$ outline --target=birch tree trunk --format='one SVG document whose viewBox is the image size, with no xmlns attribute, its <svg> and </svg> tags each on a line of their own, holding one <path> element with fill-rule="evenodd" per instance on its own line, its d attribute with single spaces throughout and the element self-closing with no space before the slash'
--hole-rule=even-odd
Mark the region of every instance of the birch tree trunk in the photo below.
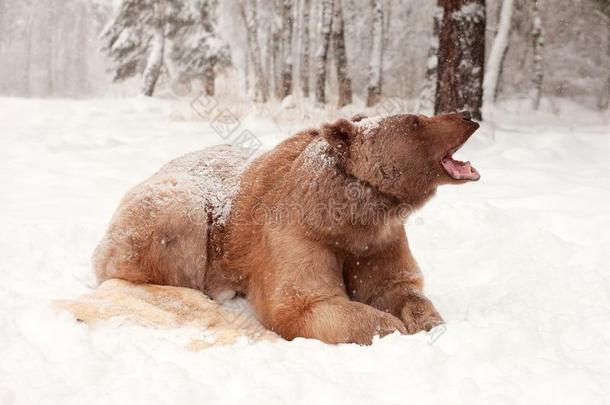
<svg viewBox="0 0 610 405">
<path fill-rule="evenodd" d="M 150 49 L 145 69 L 143 75 L 143 83 L 144 81 L 142 92 L 145 96 L 152 96 L 154 93 L 158 79 L 160 75 L 163 63 L 163 57 L 165 45 L 164 25 L 156 26 L 151 41 Z"/>
<path fill-rule="evenodd" d="M 487 64 L 487 68 L 483 84 L 483 106 L 490 107 L 495 103 L 497 96 L 497 87 L 506 53 L 508 49 L 508 42 L 512 24 L 513 0 L 503 0 L 501 10 L 497 31 Z"/>
<path fill-rule="evenodd" d="M 348 63 L 345 42 L 342 0 L 334 0 L 334 12 L 332 26 L 333 27 L 332 36 L 335 58 L 335 63 L 337 72 L 338 86 L 338 107 L 342 107 L 352 102 L 352 91 L 351 80 L 348 73 Z"/>
<path fill-rule="evenodd" d="M 531 33 L 533 44 L 533 69 L 534 73 L 533 86 L 533 96 L 532 100 L 535 111 L 539 108 L 541 99 L 543 78 L 542 58 L 542 54 L 544 47 L 544 40 L 542 27 L 542 23 L 538 6 L 538 0 L 534 0 L 533 9 L 533 25 Z"/>
<path fill-rule="evenodd" d="M 434 110 L 437 81 L 438 54 L 439 42 L 439 34 L 441 26 L 443 14 L 443 10 L 438 3 L 434 11 L 433 22 L 433 31 L 430 40 L 425 76 L 419 98 L 417 111 L 421 113 L 430 113 Z"/>
<path fill-rule="evenodd" d="M 163 2 L 156 2 L 154 5 L 154 15 L 153 28 L 154 30 L 149 47 L 149 51 L 147 60 L 143 75 L 143 84 L 142 93 L 146 96 L 152 96 L 154 93 L 158 79 L 160 75 L 163 64 L 163 60 L 165 49 L 165 12 Z"/>
<path fill-rule="evenodd" d="M 607 0 L 596 0 L 601 9 L 603 23 L 606 28 L 606 63 L 610 66 L 610 2 Z M 610 69 L 607 69 L 606 76 L 599 95 L 598 102 L 598 106 L 601 111 L 607 110 L 610 106 Z"/>
<path fill-rule="evenodd" d="M 369 72 L 367 92 L 367 107 L 371 107 L 379 102 L 381 98 L 382 92 L 383 48 L 384 42 L 384 17 L 383 0 L 373 0 L 373 16 L 372 39 L 371 61 L 369 67 Z"/>
<path fill-rule="evenodd" d="M 214 96 L 215 92 L 216 67 L 217 61 L 216 56 L 213 56 L 206 58 L 206 63 L 202 72 L 205 95 Z M 200 17 L 203 30 L 209 33 L 214 33 L 214 28 L 213 21 L 215 17 L 216 9 L 216 2 L 202 2 L 200 5 Z"/>
<path fill-rule="evenodd" d="M 321 0 L 321 24 L 320 29 L 321 33 L 319 49 L 317 53 L 316 80 L 315 90 L 316 102 L 320 104 L 326 103 L 326 91 L 325 93 L 328 56 L 332 23 L 333 7 L 333 0 Z"/>
<path fill-rule="evenodd" d="M 292 0 L 282 0 L 282 27 L 281 31 L 282 53 L 281 86 L 280 84 L 280 100 L 292 94 L 293 78 L 292 46 L 293 28 L 294 22 L 293 13 Z"/>
<path fill-rule="evenodd" d="M 302 22 L 303 26 L 302 37 L 302 53 L 301 51 L 302 58 L 300 75 L 303 97 L 308 98 L 310 91 L 310 48 L 311 44 L 310 31 L 310 22 L 311 0 L 303 0 L 303 18 Z"/>
<path fill-rule="evenodd" d="M 264 48 L 260 50 L 262 51 L 261 57 L 262 61 L 261 64 L 267 76 L 267 83 L 270 88 L 270 91 L 273 92 L 274 87 L 273 79 L 275 71 L 275 65 L 274 67 L 275 60 L 273 39 L 274 31 L 274 24 L 270 24 L 263 29 L 264 35 L 263 43 L 265 44 Z M 256 73 L 255 75 L 255 81 L 256 79 Z"/>
<path fill-rule="evenodd" d="M 7 8 L 6 0 L 0 0 L 0 57 L 4 57 L 4 42 L 7 29 L 5 21 L 6 17 L 5 17 L 8 11 L 8 6 Z"/>
<path fill-rule="evenodd" d="M 46 23 L 46 38 L 47 42 L 46 51 L 46 58 L 45 62 L 46 66 L 47 82 L 47 96 L 53 96 L 55 87 L 54 78 L 55 80 L 54 57 L 56 52 L 55 49 L 55 36 L 53 24 L 55 15 L 55 10 L 52 1 L 54 0 L 47 0 L 46 4 L 47 8 L 46 12 L 47 16 Z"/>
<path fill-rule="evenodd" d="M 484 72 L 486 13 L 485 15 L 485 0 L 442 0 L 443 10 L 443 19 L 439 37 L 439 58 L 435 108 L 435 113 L 462 111 L 468 111 L 476 119 L 481 119 L 482 87 Z"/>
<path fill-rule="evenodd" d="M 261 53 L 257 33 L 257 28 L 258 24 L 257 20 L 256 5 L 249 2 L 250 6 L 246 7 L 245 2 L 248 0 L 240 0 L 239 7 L 242 18 L 246 27 L 247 34 L 248 50 L 249 56 L 253 66 L 255 76 L 256 98 L 260 101 L 265 103 L 268 99 L 268 87 L 266 78 L 262 67 L 261 58 Z"/>
<path fill-rule="evenodd" d="M 270 77 L 269 82 L 273 89 L 273 91 L 276 97 L 281 97 L 281 80 L 279 79 L 281 68 L 279 67 L 281 60 L 281 43 L 280 28 L 275 17 L 275 11 L 278 6 L 277 0 L 276 0 L 274 10 L 274 17 L 271 26 L 271 35 L 270 37 L 271 41 L 270 45 L 272 66 L 270 72 Z"/>
<path fill-rule="evenodd" d="M 32 31 L 34 20 L 34 9 L 30 7 L 30 12 L 26 26 L 26 33 L 27 43 L 24 63 L 25 69 L 23 70 L 24 78 L 25 94 L 28 96 L 32 96 L 31 92 L 30 83 L 31 72 L 32 62 L 32 47 L 33 43 L 32 36 L 33 35 Z"/>
<path fill-rule="evenodd" d="M 245 78 L 244 82 L 246 94 L 250 94 L 250 60 L 249 55 L 246 55 L 245 60 L 244 58 L 245 70 L 245 75 L 244 73 Z"/>
<path fill-rule="evenodd" d="M 78 51 L 76 63 L 79 67 L 76 75 L 78 79 L 77 91 L 83 94 L 89 93 L 89 75 L 88 73 L 89 69 L 87 53 L 87 48 L 84 46 L 80 46 Z M 77 24 L 77 37 L 79 41 L 85 40 L 89 38 L 89 24 L 87 20 L 88 16 L 88 4 L 83 2 L 78 4 L 80 17 Z"/>
<path fill-rule="evenodd" d="M 610 68 L 606 75 L 605 81 L 602 90 L 602 92 L 599 98 L 599 109 L 602 111 L 607 110 L 610 106 Z M 608 16 L 607 33 L 607 39 L 606 48 L 607 60 L 610 65 L 610 16 Z"/>
</svg>

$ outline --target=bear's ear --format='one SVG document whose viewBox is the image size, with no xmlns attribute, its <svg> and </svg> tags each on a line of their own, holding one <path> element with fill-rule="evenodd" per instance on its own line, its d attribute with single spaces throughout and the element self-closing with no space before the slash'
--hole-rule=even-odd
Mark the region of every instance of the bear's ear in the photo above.
<svg viewBox="0 0 610 405">
<path fill-rule="evenodd" d="M 421 121 L 418 116 L 414 115 L 411 115 L 409 118 L 409 126 L 414 130 L 418 130 L 420 129 L 422 125 Z"/>
<path fill-rule="evenodd" d="M 343 155 L 343 154 L 347 153 L 348 148 L 352 141 L 356 133 L 356 128 L 352 122 L 343 118 L 341 118 L 330 124 L 322 124 L 321 129 L 321 134 L 333 148 L 336 151 Z"/>
<path fill-rule="evenodd" d="M 368 118 L 369 117 L 362 113 L 357 113 L 351 117 L 351 121 L 356 123 Z"/>
</svg>

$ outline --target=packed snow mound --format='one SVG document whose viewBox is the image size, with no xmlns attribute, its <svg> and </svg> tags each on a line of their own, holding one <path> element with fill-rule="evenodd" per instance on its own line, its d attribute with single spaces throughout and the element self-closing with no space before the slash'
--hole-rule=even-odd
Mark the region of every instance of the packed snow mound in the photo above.
<svg viewBox="0 0 610 405">
<path fill-rule="evenodd" d="M 296 102 L 293 95 L 288 95 L 282 100 L 280 105 L 283 110 L 289 110 L 294 109 L 297 107 Z"/>
<path fill-rule="evenodd" d="M 92 326 L 99 322 L 118 319 L 157 329 L 188 328 L 196 332 L 185 347 L 190 350 L 200 350 L 208 347 L 235 343 L 241 336 L 251 340 L 277 340 L 277 336 L 260 325 L 253 316 L 245 300 L 232 300 L 229 305 L 222 306 L 199 291 L 187 288 L 153 285 L 138 285 L 116 279 L 111 279 L 104 282 L 94 291 L 72 300 L 57 300 L 54 305 L 60 310 L 68 310 L 80 321 Z"/>
</svg>

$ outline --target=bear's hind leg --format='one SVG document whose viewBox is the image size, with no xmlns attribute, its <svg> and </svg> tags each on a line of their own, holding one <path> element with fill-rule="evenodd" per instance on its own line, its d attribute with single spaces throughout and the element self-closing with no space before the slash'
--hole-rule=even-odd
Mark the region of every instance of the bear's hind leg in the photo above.
<svg viewBox="0 0 610 405">
<path fill-rule="evenodd" d="M 197 207 L 198 202 L 179 190 L 163 199 L 154 197 L 160 193 L 152 186 L 147 188 L 142 197 L 129 199 L 120 206 L 106 234 L 96 249 L 93 258 L 93 265 L 99 282 L 112 278 L 117 278 L 136 283 L 144 283 L 193 288 L 203 290 L 207 266 L 208 223 L 203 207 Z"/>
</svg>

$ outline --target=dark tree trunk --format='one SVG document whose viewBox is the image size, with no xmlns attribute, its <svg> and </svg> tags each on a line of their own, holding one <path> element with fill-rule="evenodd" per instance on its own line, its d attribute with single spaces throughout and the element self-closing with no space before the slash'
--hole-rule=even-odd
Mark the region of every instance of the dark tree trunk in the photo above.
<svg viewBox="0 0 610 405">
<path fill-rule="evenodd" d="M 292 94 L 293 74 L 292 49 L 292 37 L 294 21 L 293 15 L 292 0 L 282 0 L 282 27 L 281 31 L 282 51 L 282 58 L 281 81 L 279 92 L 280 100 Z"/>
<path fill-rule="evenodd" d="M 272 68 L 269 72 L 270 77 L 269 81 L 273 95 L 277 98 L 281 98 L 282 90 L 281 92 L 282 46 L 281 25 L 277 22 L 281 20 L 281 16 L 278 18 L 276 13 L 281 9 L 283 0 L 273 0 L 271 28 L 270 44 L 272 63 Z"/>
<path fill-rule="evenodd" d="M 428 113 L 434 110 L 436 89 L 437 84 L 438 62 L 439 34 L 443 15 L 443 10 L 438 2 L 433 17 L 433 30 L 429 45 L 425 76 L 424 82 L 421 89 L 417 111 L 421 113 L 424 112 Z"/>
<path fill-rule="evenodd" d="M 246 94 L 250 94 L 250 60 L 247 54 L 244 61 L 245 67 L 245 90 Z"/>
<path fill-rule="evenodd" d="M 32 96 L 31 91 L 30 82 L 32 62 L 32 50 L 33 40 L 32 42 L 34 15 L 34 10 L 31 8 L 30 13 L 26 27 L 26 33 L 27 43 L 25 56 L 24 69 L 23 68 L 25 95 L 28 96 Z"/>
<path fill-rule="evenodd" d="M 604 19 L 604 24 L 606 28 L 606 60 L 610 63 L 610 1 L 606 0 L 597 0 L 597 2 Z M 598 106 L 601 111 L 603 111 L 610 108 L 610 69 L 608 69 L 605 76 L 604 82 L 600 90 L 598 101 Z"/>
<path fill-rule="evenodd" d="M 533 83 L 534 87 L 533 104 L 534 109 L 537 110 L 540 104 L 542 92 L 543 75 L 542 60 L 542 54 L 544 47 L 544 39 L 542 25 L 539 8 L 537 0 L 534 0 L 533 7 L 533 18 L 532 35 L 534 60 L 533 62 L 534 78 Z"/>
<path fill-rule="evenodd" d="M 52 0 L 47 0 L 47 17 L 46 24 L 47 22 L 46 30 L 47 28 L 46 38 L 48 42 L 46 49 L 46 62 L 45 60 L 47 71 L 47 96 L 53 96 L 55 87 L 54 63 L 55 51 L 54 20 L 55 10 Z"/>
<path fill-rule="evenodd" d="M 203 84 L 206 95 L 210 96 L 214 96 L 215 92 L 215 87 L 216 71 L 215 69 L 217 61 L 215 57 L 211 57 L 206 59 L 206 64 L 203 69 Z M 202 2 L 200 10 L 200 19 L 203 30 L 209 33 L 213 33 L 214 29 L 213 20 L 214 20 L 215 6 L 212 10 L 210 3 Z"/>
<path fill-rule="evenodd" d="M 239 11 L 246 27 L 248 50 L 249 56 L 252 63 L 255 76 L 256 96 L 259 101 L 266 102 L 268 99 L 268 89 L 267 80 L 262 67 L 261 59 L 261 55 L 257 32 L 258 22 L 256 10 L 256 4 L 250 1 L 244 0 L 240 0 L 239 5 Z M 247 7 L 245 2 L 249 3 Z"/>
<path fill-rule="evenodd" d="M 274 67 L 275 60 L 273 41 L 273 35 L 274 29 L 273 24 L 270 24 L 263 29 L 264 33 L 264 41 L 266 42 L 265 46 L 261 50 L 261 65 L 263 65 L 264 70 L 266 73 L 269 87 L 272 94 L 274 90 L 274 84 L 273 79 L 275 72 L 275 65 Z"/>
<path fill-rule="evenodd" d="M 436 93 L 435 113 L 462 111 L 468 111 L 476 119 L 481 119 L 482 94 L 482 87 L 484 72 L 486 18 L 485 13 L 485 0 L 441 0 L 444 12 L 439 38 L 439 44 L 438 77 Z"/>
<path fill-rule="evenodd" d="M 272 28 L 271 41 L 271 60 L 272 64 L 270 72 L 270 84 L 276 97 L 279 97 L 280 93 L 280 88 L 278 76 L 278 66 L 280 58 L 280 36 L 279 32 L 276 28 Z"/>
<path fill-rule="evenodd" d="M 599 102 L 598 102 L 600 110 L 604 111 L 610 108 L 610 68 L 607 73 L 599 99 Z M 607 58 L 610 62 L 610 25 L 609 23 L 607 28 L 608 34 L 606 48 Z"/>
<path fill-rule="evenodd" d="M 326 95 L 325 91 L 327 70 L 328 52 L 330 41 L 332 23 L 333 5 L 333 0 L 321 0 L 321 14 L 322 18 L 321 23 L 321 35 L 318 53 L 317 54 L 316 79 L 315 93 L 316 95 L 316 102 L 320 104 L 326 103 Z"/>
<path fill-rule="evenodd" d="M 89 94 L 89 82 L 87 50 L 86 46 L 79 44 L 78 51 L 74 53 L 78 59 L 75 61 L 78 68 L 77 74 L 78 80 L 77 92 L 81 94 Z M 87 20 L 89 15 L 88 11 L 88 3 L 83 2 L 79 4 L 80 12 L 80 16 L 77 27 L 77 37 L 79 41 L 87 41 L 89 37 L 89 24 Z"/>
<path fill-rule="evenodd" d="M 343 15 L 342 0 L 334 0 L 334 13 L 332 25 L 333 29 L 332 36 L 335 58 L 335 63 L 337 71 L 338 87 L 338 107 L 342 107 L 352 102 L 352 91 L 351 80 L 348 74 L 348 65 L 344 33 L 344 20 Z"/>
<path fill-rule="evenodd" d="M 206 95 L 210 96 L 214 96 L 215 92 L 215 74 L 214 63 L 211 61 L 209 61 L 207 66 L 205 66 L 203 74 L 204 88 Z"/>
<path fill-rule="evenodd" d="M 302 48 L 302 58 L 300 75 L 302 92 L 304 97 L 309 97 L 310 89 L 310 45 L 311 41 L 310 36 L 310 22 L 311 0 L 303 0 L 303 17 Z"/>
<path fill-rule="evenodd" d="M 372 0 L 373 10 L 372 44 L 371 55 L 371 60 L 369 68 L 369 73 L 367 93 L 367 107 L 371 107 L 380 101 L 382 94 L 382 80 L 383 64 L 384 40 L 385 36 L 384 29 L 384 0 Z"/>
</svg>

